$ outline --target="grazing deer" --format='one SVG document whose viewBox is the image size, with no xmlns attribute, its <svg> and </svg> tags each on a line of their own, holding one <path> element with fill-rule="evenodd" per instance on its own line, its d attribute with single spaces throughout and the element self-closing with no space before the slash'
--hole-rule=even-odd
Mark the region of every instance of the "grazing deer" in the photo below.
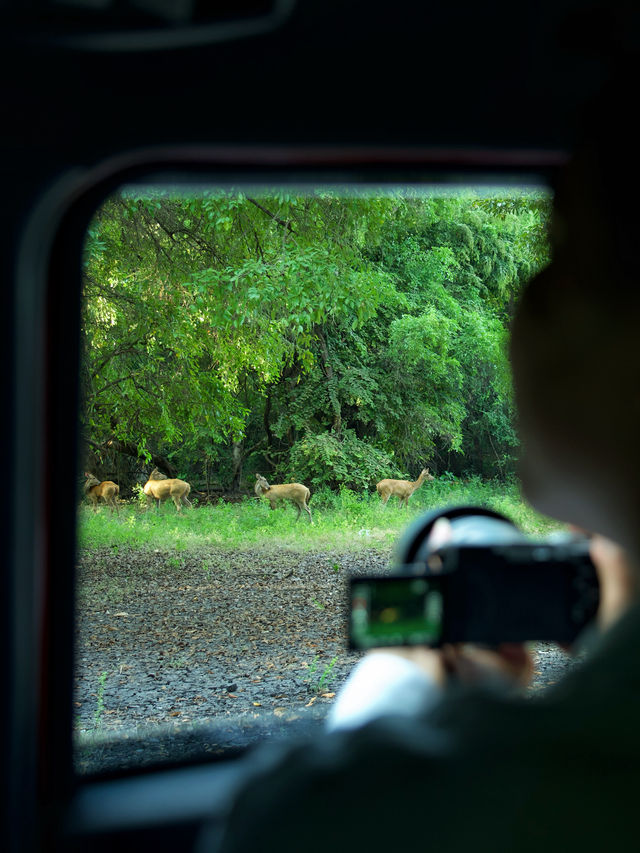
<svg viewBox="0 0 640 853">
<path fill-rule="evenodd" d="M 306 511 L 309 517 L 310 523 L 313 523 L 310 509 L 307 502 L 310 500 L 310 490 L 302 484 L 298 483 L 283 484 L 271 486 L 263 476 L 256 474 L 256 483 L 254 487 L 255 494 L 259 497 L 265 497 L 270 503 L 273 511 L 278 500 L 289 499 L 295 504 L 298 510 L 296 521 L 299 520 L 302 508 Z"/>
<path fill-rule="evenodd" d="M 424 468 L 415 482 L 403 480 L 389 479 L 384 479 L 377 483 L 376 489 L 385 506 L 391 496 L 398 496 L 400 505 L 404 504 L 405 508 L 408 508 L 408 500 L 413 493 L 420 487 L 425 480 L 433 481 L 434 477 L 429 472 L 429 468 Z"/>
<path fill-rule="evenodd" d="M 185 481 L 176 478 L 172 479 L 168 478 L 156 468 L 151 473 L 147 482 L 143 488 L 143 490 L 147 498 L 147 505 L 149 509 L 155 499 L 158 509 L 161 502 L 171 498 L 175 505 L 178 512 L 181 512 L 182 505 L 192 507 L 192 503 L 187 499 L 191 489 L 190 484 Z"/>
<path fill-rule="evenodd" d="M 112 514 L 114 510 L 119 514 L 118 504 L 119 486 L 115 483 L 111 481 L 100 481 L 91 473 L 85 471 L 85 482 L 84 489 L 85 493 L 93 507 L 93 511 L 97 512 L 98 501 L 102 498 L 106 504 L 110 507 Z"/>
</svg>

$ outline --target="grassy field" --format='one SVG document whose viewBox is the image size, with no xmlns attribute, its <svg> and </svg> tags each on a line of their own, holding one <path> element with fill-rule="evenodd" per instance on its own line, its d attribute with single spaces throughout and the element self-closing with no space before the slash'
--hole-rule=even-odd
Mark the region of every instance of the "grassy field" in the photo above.
<svg viewBox="0 0 640 853">
<path fill-rule="evenodd" d="M 147 511 L 138 503 L 121 504 L 119 516 L 111 515 L 107 506 L 94 513 L 84 503 L 78 510 L 79 547 L 86 549 L 105 547 L 150 548 L 183 551 L 212 546 L 229 550 L 279 547 L 299 551 L 310 551 L 330 548 L 344 551 L 365 548 L 387 548 L 394 543 L 413 519 L 430 509 L 452 505 L 478 505 L 492 508 L 511 518 L 526 534 L 541 535 L 558 528 L 558 524 L 537 513 L 523 501 L 515 484 L 502 484 L 477 480 L 449 482 L 441 479 L 425 485 L 411 497 L 408 511 L 400 508 L 394 497 L 385 508 L 376 493 L 356 494 L 346 489 L 338 493 L 319 491 L 312 495 L 310 503 L 314 524 L 310 525 L 305 514 L 296 522 L 297 509 L 289 502 L 272 512 L 267 502 L 248 497 L 240 502 L 198 506 L 178 514 L 172 502 L 163 503 L 159 511 Z"/>
</svg>

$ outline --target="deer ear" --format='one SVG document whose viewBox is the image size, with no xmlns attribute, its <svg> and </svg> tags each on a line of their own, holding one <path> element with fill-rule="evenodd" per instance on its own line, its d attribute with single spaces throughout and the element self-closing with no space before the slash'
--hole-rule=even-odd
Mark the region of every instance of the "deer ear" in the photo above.
<svg viewBox="0 0 640 853">
<path fill-rule="evenodd" d="M 256 479 L 259 479 L 260 477 L 260 476 L 257 472 L 255 475 Z"/>
</svg>

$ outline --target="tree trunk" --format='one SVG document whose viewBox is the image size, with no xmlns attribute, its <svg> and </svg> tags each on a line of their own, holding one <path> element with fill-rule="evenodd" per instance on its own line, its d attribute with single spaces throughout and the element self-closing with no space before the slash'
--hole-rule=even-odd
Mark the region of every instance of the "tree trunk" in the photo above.
<svg viewBox="0 0 640 853">
<path fill-rule="evenodd" d="M 234 492 L 239 492 L 244 458 L 243 448 L 244 442 L 232 440 L 231 446 L 232 454 L 232 477 L 231 490 Z"/>
<path fill-rule="evenodd" d="M 265 406 L 263 414 L 263 422 L 267 443 L 268 450 L 272 447 L 273 441 L 273 434 L 270 428 L 270 416 L 272 404 L 271 389 L 269 389 L 266 397 Z"/>
<path fill-rule="evenodd" d="M 314 325 L 314 331 L 319 341 L 323 367 L 323 371 L 328 383 L 328 392 L 333 413 L 332 432 L 336 435 L 340 435 L 342 421 L 341 408 L 335 386 L 336 381 L 324 332 L 319 325 Z"/>
</svg>

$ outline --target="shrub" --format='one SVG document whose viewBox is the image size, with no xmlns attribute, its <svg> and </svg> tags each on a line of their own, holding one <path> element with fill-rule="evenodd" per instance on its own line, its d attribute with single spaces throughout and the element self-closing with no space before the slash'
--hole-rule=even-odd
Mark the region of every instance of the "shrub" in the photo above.
<svg viewBox="0 0 640 853">
<path fill-rule="evenodd" d="M 347 488 L 357 492 L 365 491 L 382 478 L 391 476 L 397 472 L 397 467 L 389 454 L 358 438 L 353 430 L 345 430 L 339 435 L 328 433 L 314 434 L 308 433 L 293 445 L 289 458 L 289 475 L 299 481 L 317 488 L 324 486 L 334 489 Z"/>
</svg>

